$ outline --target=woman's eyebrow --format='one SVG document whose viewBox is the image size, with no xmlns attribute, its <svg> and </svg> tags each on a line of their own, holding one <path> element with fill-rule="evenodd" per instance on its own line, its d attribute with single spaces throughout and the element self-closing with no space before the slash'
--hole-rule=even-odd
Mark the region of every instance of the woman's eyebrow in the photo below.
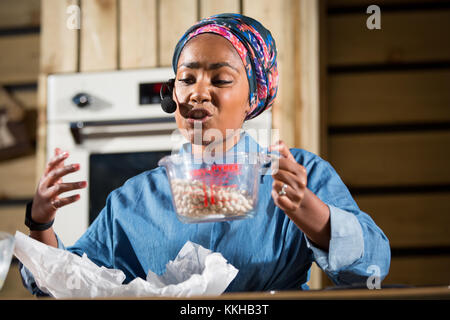
<svg viewBox="0 0 450 320">
<path fill-rule="evenodd" d="M 213 70 L 218 69 L 222 67 L 229 67 L 236 71 L 237 72 L 239 72 L 239 70 L 233 66 L 226 62 L 219 62 L 215 63 L 210 63 L 207 69 L 208 70 Z M 184 66 L 185 67 L 193 69 L 197 69 L 201 67 L 201 64 L 198 62 L 188 62 L 180 65 L 180 67 Z"/>
</svg>

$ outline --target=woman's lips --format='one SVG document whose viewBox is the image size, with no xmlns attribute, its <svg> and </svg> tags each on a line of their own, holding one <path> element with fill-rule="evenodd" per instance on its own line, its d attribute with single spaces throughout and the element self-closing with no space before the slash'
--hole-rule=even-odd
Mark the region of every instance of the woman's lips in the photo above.
<svg viewBox="0 0 450 320">
<path fill-rule="evenodd" d="M 208 121 L 212 118 L 212 115 L 207 109 L 203 108 L 193 108 L 187 113 L 186 118 L 189 124 L 194 124 L 195 122 L 204 123 Z"/>
<path fill-rule="evenodd" d="M 193 124 L 196 122 L 204 123 L 208 121 L 213 117 L 208 115 L 207 115 L 202 118 L 187 118 L 188 123 Z"/>
</svg>

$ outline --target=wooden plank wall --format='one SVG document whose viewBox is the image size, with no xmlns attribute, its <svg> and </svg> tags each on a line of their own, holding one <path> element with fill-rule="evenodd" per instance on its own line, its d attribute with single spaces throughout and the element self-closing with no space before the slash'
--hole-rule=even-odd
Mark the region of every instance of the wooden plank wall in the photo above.
<svg viewBox="0 0 450 320">
<path fill-rule="evenodd" d="M 322 106 L 326 112 L 327 140 L 323 153 L 336 169 L 350 189 L 361 209 L 370 214 L 389 238 L 392 249 L 392 261 L 390 274 L 385 280 L 384 284 L 406 284 L 413 285 L 448 284 L 450 280 L 450 172 L 448 160 L 450 156 L 450 45 L 447 40 L 450 27 L 450 1 L 410 1 L 392 0 L 376 1 L 381 10 L 381 30 L 370 30 L 366 28 L 367 6 L 374 3 L 368 0 L 328 0 L 325 18 L 327 34 L 326 39 L 326 68 L 327 104 Z"/>
<path fill-rule="evenodd" d="M 29 199 L 33 194 L 35 189 L 35 162 L 36 156 L 34 152 L 36 141 L 37 95 L 37 87 L 39 68 L 40 36 L 40 0 L 5 0 L 0 2 L 0 84 L 1 88 L 0 99 L 0 108 L 7 110 L 11 108 L 19 110 L 21 122 L 25 124 L 32 147 L 29 152 L 24 153 L 14 158 L 0 161 L 0 205 L 7 207 L 12 206 L 22 206 L 25 200 Z"/>
</svg>

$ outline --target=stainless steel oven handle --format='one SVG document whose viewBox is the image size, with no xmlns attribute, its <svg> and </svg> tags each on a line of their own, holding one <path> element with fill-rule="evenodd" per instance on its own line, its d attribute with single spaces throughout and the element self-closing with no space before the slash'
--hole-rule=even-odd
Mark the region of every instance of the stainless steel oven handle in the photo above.
<svg viewBox="0 0 450 320">
<path fill-rule="evenodd" d="M 174 117 L 166 117 L 162 118 L 155 118 L 133 119 L 119 120 L 97 121 L 82 121 L 70 122 L 70 130 L 76 144 L 82 144 L 85 139 L 103 137 L 131 136 L 144 135 L 169 134 L 176 128 L 175 119 Z M 117 132 L 102 132 L 100 131 L 94 134 L 87 134 L 83 133 L 83 129 L 96 127 L 99 128 L 103 127 L 126 126 L 146 125 L 147 124 L 154 124 L 153 129 L 151 125 L 145 130 L 133 130 Z"/>
</svg>

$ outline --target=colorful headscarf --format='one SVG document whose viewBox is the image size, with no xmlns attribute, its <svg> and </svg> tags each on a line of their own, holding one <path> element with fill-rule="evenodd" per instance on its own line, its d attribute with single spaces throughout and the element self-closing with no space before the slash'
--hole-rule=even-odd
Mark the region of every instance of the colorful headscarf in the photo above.
<svg viewBox="0 0 450 320">
<path fill-rule="evenodd" d="M 267 109 L 271 107 L 276 96 L 278 86 L 277 53 L 275 41 L 270 32 L 259 22 L 249 17 L 243 15 L 231 13 L 225 13 L 208 17 L 203 19 L 188 29 L 178 42 L 176 46 L 172 61 L 173 69 L 176 75 L 178 60 L 183 48 L 189 40 L 198 35 L 204 33 L 214 33 L 222 36 L 229 40 L 240 56 L 245 67 L 248 79 L 250 91 L 249 99 L 251 108 L 245 120 L 251 119 L 257 116 Z"/>
</svg>

